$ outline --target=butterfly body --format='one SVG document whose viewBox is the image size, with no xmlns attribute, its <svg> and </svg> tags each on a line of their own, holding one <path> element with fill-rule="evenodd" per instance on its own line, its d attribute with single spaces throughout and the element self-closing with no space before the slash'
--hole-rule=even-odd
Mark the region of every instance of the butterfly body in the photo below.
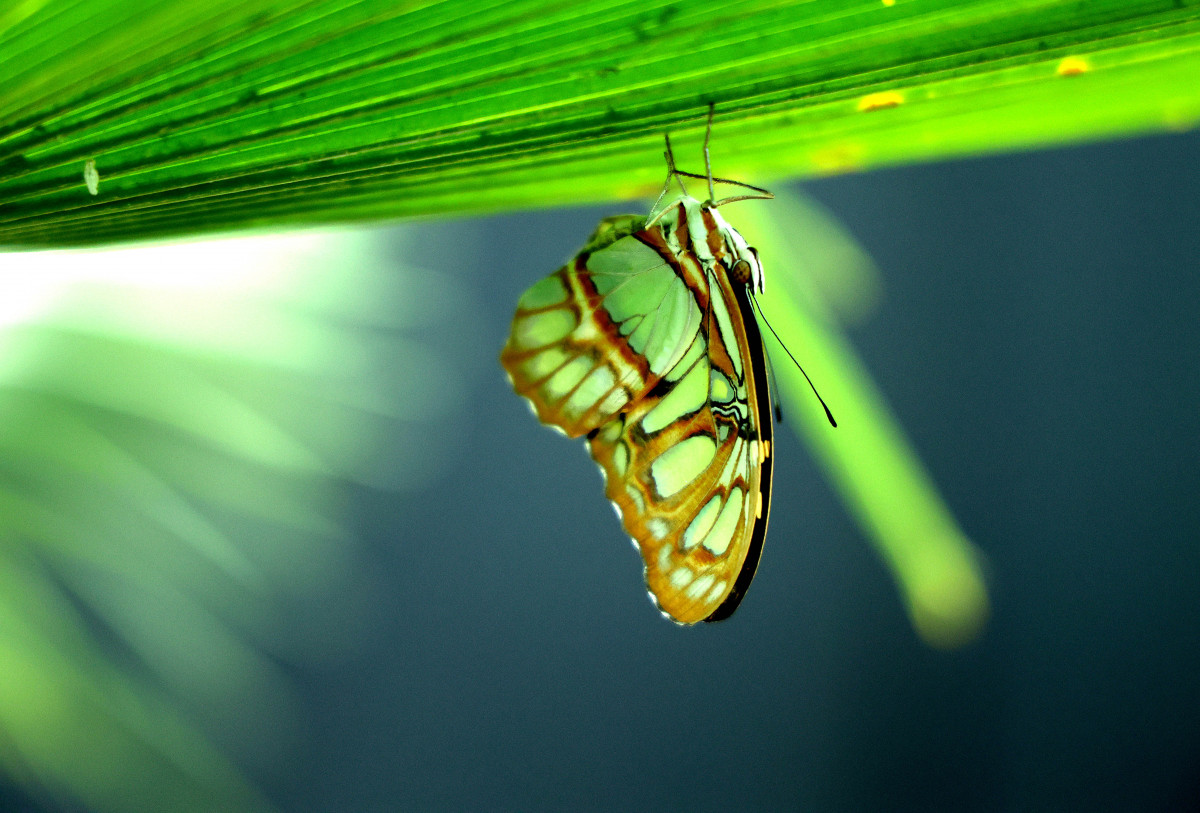
<svg viewBox="0 0 1200 813">
<path fill-rule="evenodd" d="M 665 616 L 683 624 L 724 619 L 736 608 L 754 575 L 767 525 L 772 461 L 770 404 L 763 348 L 750 303 L 750 292 L 763 290 L 763 272 L 756 253 L 712 206 L 684 194 L 646 218 L 628 215 L 605 219 L 575 259 L 528 290 L 521 300 L 501 359 L 518 393 L 529 400 L 540 420 L 573 437 L 586 437 L 589 451 L 605 475 L 606 491 L 643 558 L 648 590 Z"/>
</svg>

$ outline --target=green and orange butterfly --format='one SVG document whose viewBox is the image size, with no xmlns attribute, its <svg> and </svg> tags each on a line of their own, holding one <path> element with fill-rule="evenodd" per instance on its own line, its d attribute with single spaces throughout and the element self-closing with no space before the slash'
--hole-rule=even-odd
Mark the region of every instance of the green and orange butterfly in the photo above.
<svg viewBox="0 0 1200 813">
<path fill-rule="evenodd" d="M 649 216 L 623 215 L 604 219 L 579 253 L 562 268 L 534 285 L 521 297 L 501 359 L 516 392 L 529 400 L 539 420 L 574 438 L 583 437 L 605 477 L 606 491 L 643 558 L 649 594 L 666 617 L 683 624 L 725 619 L 738 607 L 755 574 L 767 528 L 773 463 L 771 401 L 763 342 L 752 310 L 752 295 L 763 290 L 763 270 L 756 251 L 719 213 L 719 206 L 739 200 L 774 197 L 763 189 L 712 177 L 708 151 L 712 111 L 704 144 L 705 176 L 677 170 L 667 137 L 668 178 Z M 687 194 L 683 177 L 707 180 L 709 196 L 703 203 Z M 751 193 L 716 200 L 713 181 L 738 185 Z M 666 198 L 676 181 L 682 194 Z"/>
</svg>

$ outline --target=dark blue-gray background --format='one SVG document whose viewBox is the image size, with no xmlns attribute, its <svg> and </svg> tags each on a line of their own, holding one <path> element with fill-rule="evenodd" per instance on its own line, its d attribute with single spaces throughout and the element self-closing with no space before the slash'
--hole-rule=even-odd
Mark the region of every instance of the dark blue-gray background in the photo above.
<svg viewBox="0 0 1200 813">
<path fill-rule="evenodd" d="M 661 619 L 643 593 L 640 564 L 602 493 L 601 478 L 581 445 L 542 428 L 510 390 L 496 359 L 519 293 L 574 252 L 599 218 L 631 205 L 526 214 L 483 221 L 476 251 L 461 245 L 462 224 L 423 226 L 419 264 L 453 271 L 478 298 L 476 314 L 443 348 L 468 381 L 467 417 L 446 418 L 451 454 L 437 483 L 405 494 L 358 492 L 365 625 L 347 658 L 297 673 L 307 736 L 288 768 L 269 780 L 269 791 L 286 810 L 1086 810 L 1188 810 L 1200 807 L 1200 325 L 1200 135 L 1192 134 L 874 172 L 811 182 L 802 188 L 832 211 L 878 262 L 886 286 L 880 309 L 851 335 L 963 528 L 987 555 L 993 616 L 980 641 L 955 652 L 932 651 L 915 638 L 885 570 L 793 434 L 779 437 L 771 530 L 757 580 L 737 615 L 722 624 L 682 630 Z"/>
</svg>

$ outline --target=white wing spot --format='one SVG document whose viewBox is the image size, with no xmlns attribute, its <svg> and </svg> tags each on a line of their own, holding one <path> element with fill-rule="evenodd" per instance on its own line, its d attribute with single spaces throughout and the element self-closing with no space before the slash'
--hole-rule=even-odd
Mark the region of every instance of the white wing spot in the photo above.
<svg viewBox="0 0 1200 813">
<path fill-rule="evenodd" d="M 712 574 L 707 574 L 699 578 L 688 587 L 686 591 L 686 597 L 693 599 L 699 599 L 712 585 L 715 578 Z"/>
<path fill-rule="evenodd" d="M 687 438 L 670 447 L 651 463 L 650 472 L 658 494 L 664 499 L 673 496 L 697 478 L 712 463 L 717 451 L 716 443 L 712 437 L 704 434 L 698 434 Z"/>
<path fill-rule="evenodd" d="M 613 453 L 613 465 L 619 477 L 624 477 L 628 468 L 629 458 L 629 451 L 623 443 L 617 443 L 614 448 Z"/>
<path fill-rule="evenodd" d="M 639 513 L 644 513 L 646 508 L 644 499 L 641 494 L 633 484 L 627 483 L 626 488 L 626 492 L 634 506 L 635 510 Z"/>
<path fill-rule="evenodd" d="M 703 546 L 716 556 L 722 556 L 728 551 L 741 518 L 744 499 L 744 492 L 739 488 L 731 492 L 713 528 L 703 541 Z"/>
<path fill-rule="evenodd" d="M 596 405 L 598 401 L 607 397 L 615 382 L 612 371 L 606 366 L 601 366 L 595 368 L 576 388 L 563 407 L 563 411 L 574 416 L 581 416 Z"/>
<path fill-rule="evenodd" d="M 658 517 L 650 519 L 647 523 L 647 527 L 653 537 L 657 540 L 663 539 L 669 531 L 669 524 L 664 520 Z"/>
<path fill-rule="evenodd" d="M 708 500 L 685 530 L 682 541 L 683 550 L 689 549 L 697 544 L 709 533 L 719 514 L 721 505 L 721 495 L 717 494 Z"/>
<path fill-rule="evenodd" d="M 660 571 L 664 573 L 670 569 L 671 555 L 672 553 L 670 545 L 664 545 L 659 549 L 658 560 L 658 566 Z"/>
<path fill-rule="evenodd" d="M 680 590 L 689 585 L 693 579 L 693 575 L 690 569 L 682 565 L 673 570 L 670 576 L 670 583 L 675 589 Z"/>
</svg>

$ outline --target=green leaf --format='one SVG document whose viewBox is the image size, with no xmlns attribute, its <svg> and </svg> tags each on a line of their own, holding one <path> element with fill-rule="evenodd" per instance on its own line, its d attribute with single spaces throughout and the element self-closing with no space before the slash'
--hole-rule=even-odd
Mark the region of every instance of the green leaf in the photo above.
<svg viewBox="0 0 1200 813">
<path fill-rule="evenodd" d="M 738 212 L 738 227 L 766 260 L 770 283 L 759 305 L 788 348 L 794 350 L 837 417 L 838 428 L 832 428 L 802 373 L 768 336 L 767 341 L 787 412 L 787 424 L 805 443 L 893 575 L 915 631 L 930 645 L 949 649 L 974 640 L 988 618 L 989 604 L 981 554 L 961 530 L 865 366 L 841 328 L 840 321 L 857 316 L 877 296 L 875 269 L 869 258 L 817 204 L 784 192 L 766 205 L 748 206 Z"/>
<path fill-rule="evenodd" d="M 461 323 L 464 296 L 438 274 L 386 258 L 379 236 L 358 231 L 207 241 L 109 250 L 32 252 L 8 255 L 0 268 L 0 659 L 0 773 L 51 807 L 111 813 L 270 810 L 272 805 L 247 777 L 295 736 L 294 688 L 281 664 L 313 663 L 352 646 L 357 618 L 350 597 L 363 589 L 352 559 L 354 529 L 344 501 L 347 479 L 391 489 L 424 484 L 447 455 L 429 426 L 459 417 L 458 377 L 415 333 L 428 320 Z"/>
<path fill-rule="evenodd" d="M 31 246 L 91 243 L 236 228 L 504 210 L 640 196 L 661 183 L 661 134 L 677 134 L 683 155 L 698 145 L 708 103 L 716 104 L 717 159 L 725 174 L 761 181 L 1192 126 L 1200 116 L 1200 7 L 1196 0 L 823 0 L 819 2 L 655 2 L 624 0 L 397 3 L 392 0 L 208 0 L 24 0 L 0 12 L 0 242 Z"/>
</svg>

